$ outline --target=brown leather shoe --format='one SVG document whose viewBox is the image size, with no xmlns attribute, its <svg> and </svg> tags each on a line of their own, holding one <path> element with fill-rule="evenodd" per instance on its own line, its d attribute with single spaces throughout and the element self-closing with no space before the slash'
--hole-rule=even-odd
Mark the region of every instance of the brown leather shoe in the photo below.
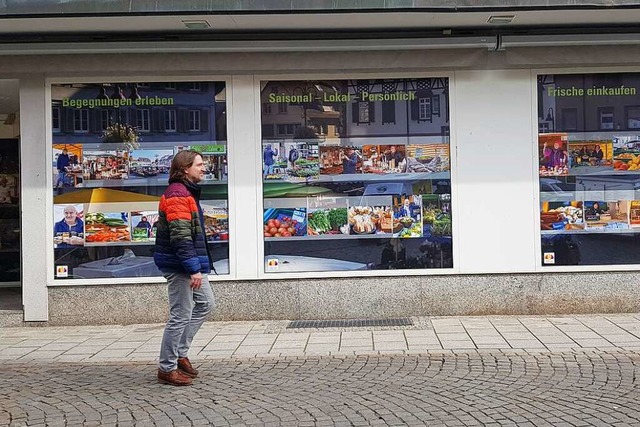
<svg viewBox="0 0 640 427">
<path fill-rule="evenodd" d="M 178 364 L 178 369 L 182 371 L 183 374 L 191 378 L 196 378 L 198 374 L 198 370 L 194 369 L 192 365 L 188 358 L 178 358 L 177 362 Z"/>
<path fill-rule="evenodd" d="M 187 386 L 192 384 L 192 379 L 188 376 L 183 373 L 178 369 L 173 370 L 169 372 L 165 372 L 159 369 L 157 375 L 159 383 L 162 383 L 177 386 Z"/>
</svg>

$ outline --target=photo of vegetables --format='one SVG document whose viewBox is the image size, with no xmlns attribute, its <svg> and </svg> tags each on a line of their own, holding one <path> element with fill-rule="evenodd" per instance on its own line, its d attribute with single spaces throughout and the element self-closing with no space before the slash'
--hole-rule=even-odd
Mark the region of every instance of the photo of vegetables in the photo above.
<svg viewBox="0 0 640 427">
<path fill-rule="evenodd" d="M 441 238 L 451 238 L 452 234 L 452 226 L 450 202 L 441 195 L 422 195 L 423 203 L 422 211 L 423 213 L 423 234 L 426 237 Z"/>
<path fill-rule="evenodd" d="M 333 234 L 349 234 L 348 217 L 347 208 L 333 208 L 331 209 L 316 209 L 318 210 L 308 212 L 307 234 L 310 235 Z"/>
<path fill-rule="evenodd" d="M 263 219 L 264 224 L 263 228 L 264 238 L 285 238 L 297 236 L 305 236 L 307 232 L 306 208 L 270 208 L 264 210 Z"/>
<path fill-rule="evenodd" d="M 284 142 L 271 141 L 263 144 L 263 177 L 264 181 L 277 180 L 291 182 L 302 182 L 319 177 L 320 169 L 318 155 L 318 144 L 314 142 L 295 141 L 291 142 Z"/>
<path fill-rule="evenodd" d="M 88 212 L 84 215 L 85 229 L 85 239 L 87 246 L 93 244 L 109 243 L 130 242 L 131 238 L 129 223 L 129 216 L 127 212 L 102 213 L 103 212 Z"/>
</svg>

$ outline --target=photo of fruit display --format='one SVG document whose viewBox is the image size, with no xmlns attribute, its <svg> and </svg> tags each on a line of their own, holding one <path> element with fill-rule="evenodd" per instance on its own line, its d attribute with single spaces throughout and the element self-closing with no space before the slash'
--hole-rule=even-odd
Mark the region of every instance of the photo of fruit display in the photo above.
<svg viewBox="0 0 640 427">
<path fill-rule="evenodd" d="M 613 169 L 614 163 L 614 151 L 612 141 L 603 140 L 571 141 L 568 146 L 570 175 L 580 175 L 609 170 Z"/>
<path fill-rule="evenodd" d="M 540 176 L 559 176 L 568 175 L 569 171 L 569 157 L 568 153 L 567 134 L 540 134 L 538 142 L 539 170 Z"/>
<path fill-rule="evenodd" d="M 229 239 L 228 209 L 225 207 L 220 207 L 210 206 L 204 203 L 202 203 L 205 229 L 208 242 L 217 241 L 225 241 Z"/>
<path fill-rule="evenodd" d="M 306 208 L 270 208 L 264 210 L 263 219 L 263 233 L 265 238 L 285 238 L 297 236 L 303 236 L 307 234 Z"/>
<path fill-rule="evenodd" d="M 128 216 L 128 212 L 101 213 L 103 212 L 88 212 L 84 215 L 85 229 L 85 240 L 87 245 L 94 244 L 108 243 L 131 242 L 131 237 Z"/>
</svg>

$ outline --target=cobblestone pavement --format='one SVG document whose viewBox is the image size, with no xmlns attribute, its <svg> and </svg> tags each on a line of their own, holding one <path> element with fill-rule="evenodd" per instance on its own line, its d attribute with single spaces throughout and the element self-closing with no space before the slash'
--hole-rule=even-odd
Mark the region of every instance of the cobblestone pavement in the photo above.
<svg viewBox="0 0 640 427">
<path fill-rule="evenodd" d="M 192 387 L 172 387 L 155 382 L 155 363 L 149 362 L 66 363 L 53 361 L 4 361 L 0 373 L 0 425 L 21 426 L 27 425 L 52 426 L 100 425 L 183 426 L 194 425 L 237 426 L 343 426 L 428 425 L 462 426 L 473 425 L 566 426 L 640 426 L 640 391 L 637 378 L 640 373 L 640 353 L 621 349 L 567 352 L 511 350 L 443 350 L 418 354 L 339 356 L 315 356 L 201 359 L 196 364 L 202 373 Z"/>
</svg>

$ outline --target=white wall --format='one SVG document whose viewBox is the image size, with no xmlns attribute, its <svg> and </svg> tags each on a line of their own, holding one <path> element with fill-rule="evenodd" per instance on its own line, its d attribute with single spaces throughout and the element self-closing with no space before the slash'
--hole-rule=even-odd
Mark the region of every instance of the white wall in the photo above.
<svg viewBox="0 0 640 427">
<path fill-rule="evenodd" d="M 535 243 L 539 236 L 536 231 L 534 151 L 532 139 L 532 116 L 533 96 L 529 70 L 503 71 L 459 71 L 455 73 L 452 130 L 457 148 L 457 162 L 452 180 L 457 243 L 459 257 L 456 263 L 462 273 L 533 272 L 540 259 Z"/>
<path fill-rule="evenodd" d="M 232 241 L 230 250 L 232 277 L 239 280 L 263 279 L 261 217 L 259 126 L 260 110 L 258 82 L 276 76 L 290 80 L 328 78 L 360 78 L 365 75 L 375 78 L 450 76 L 453 207 L 454 213 L 454 273 L 519 273 L 539 270 L 539 232 L 537 228 L 535 145 L 535 125 L 532 121 L 534 104 L 533 84 L 530 70 L 543 60 L 559 64 L 564 56 L 546 48 L 537 58 L 533 53 L 519 55 L 472 50 L 409 52 L 349 52 L 302 54 L 93 55 L 89 56 L 10 57 L 0 64 L 0 75 L 10 78 L 21 78 L 22 154 L 28 168 L 23 170 L 23 219 L 29 226 L 23 228 L 25 313 L 33 320 L 47 318 L 47 283 L 53 284 L 51 235 L 52 219 L 47 207 L 52 197 L 47 158 L 51 154 L 45 118 L 50 108 L 46 99 L 45 78 L 73 81 L 131 80 L 146 81 L 187 78 L 191 76 L 231 76 L 231 93 L 229 101 L 230 172 L 230 205 Z M 590 58 L 594 52 L 609 54 L 607 49 L 594 48 L 584 52 L 583 58 Z M 314 277 L 349 276 L 345 272 L 307 275 Z M 405 274 L 447 274 L 441 271 L 412 271 Z M 379 275 L 403 275 L 397 271 L 370 273 Z M 631 55 L 620 56 L 630 62 Z"/>
</svg>

